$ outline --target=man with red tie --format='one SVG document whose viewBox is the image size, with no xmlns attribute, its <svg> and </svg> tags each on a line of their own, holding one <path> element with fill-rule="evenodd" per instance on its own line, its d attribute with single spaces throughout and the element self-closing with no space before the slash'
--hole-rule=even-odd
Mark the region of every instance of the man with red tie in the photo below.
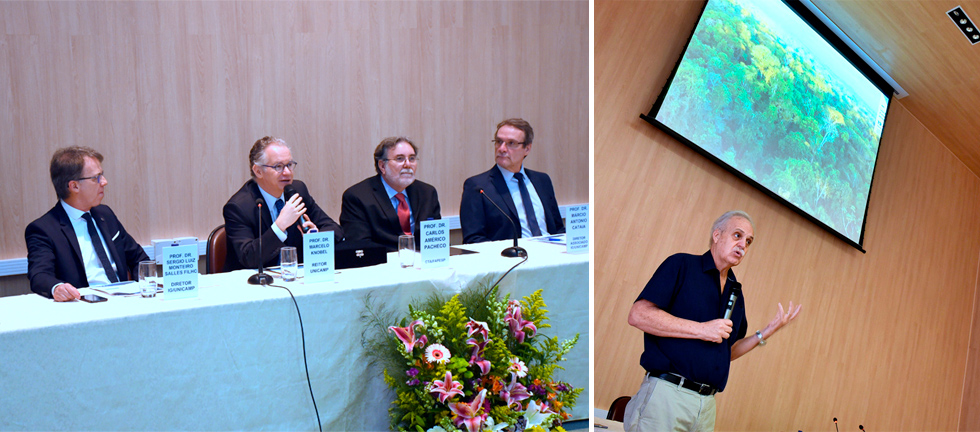
<svg viewBox="0 0 980 432">
<path fill-rule="evenodd" d="M 92 148 L 75 146 L 56 150 L 50 163 L 50 176 L 59 201 L 51 210 L 27 226 L 25 236 L 28 253 L 28 275 L 33 292 L 60 302 L 77 300 L 80 296 L 77 288 L 100 285 L 129 280 L 137 273 L 138 262 L 149 259 L 141 246 L 130 236 L 109 207 L 101 204 L 107 180 L 102 169 L 103 156 Z"/>
<path fill-rule="evenodd" d="M 377 175 L 368 178 L 348 188 L 343 194 L 340 221 L 347 241 L 369 240 L 385 247 L 389 251 L 397 251 L 399 235 L 414 234 L 417 248 L 421 239 L 419 224 L 424 221 L 441 219 L 440 206 L 436 189 L 429 184 L 416 180 L 418 164 L 418 147 L 406 137 L 390 137 L 382 140 L 374 151 L 374 165 Z"/>
</svg>

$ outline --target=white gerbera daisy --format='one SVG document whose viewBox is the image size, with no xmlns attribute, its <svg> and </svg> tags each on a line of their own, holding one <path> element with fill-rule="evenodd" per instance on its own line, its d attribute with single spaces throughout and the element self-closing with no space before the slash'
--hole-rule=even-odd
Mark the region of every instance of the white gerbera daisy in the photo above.
<svg viewBox="0 0 980 432">
<path fill-rule="evenodd" d="M 444 346 L 440 344 L 432 344 L 427 347 L 425 353 L 425 357 L 428 362 L 433 363 L 444 363 L 448 362 L 451 357 L 449 350 Z"/>
</svg>

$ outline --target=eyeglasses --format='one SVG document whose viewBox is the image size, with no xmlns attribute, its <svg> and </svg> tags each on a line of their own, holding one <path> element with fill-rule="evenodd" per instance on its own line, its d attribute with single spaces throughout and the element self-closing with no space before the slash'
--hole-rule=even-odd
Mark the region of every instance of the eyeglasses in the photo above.
<svg viewBox="0 0 980 432">
<path fill-rule="evenodd" d="M 273 166 L 269 165 L 259 164 L 260 166 L 273 169 L 278 173 L 283 173 L 284 169 L 289 168 L 292 172 L 299 163 L 295 161 L 291 161 L 284 164 L 280 163 Z"/>
<path fill-rule="evenodd" d="M 399 164 L 403 164 L 407 161 L 412 164 L 416 163 L 418 161 L 418 157 L 416 155 L 412 155 L 406 158 L 404 155 L 400 155 L 392 159 L 382 159 L 385 161 L 393 161 Z"/>
<path fill-rule="evenodd" d="M 502 144 L 506 144 L 509 149 L 515 150 L 522 146 L 526 144 L 525 142 L 505 141 L 498 139 L 494 139 L 491 141 L 494 146 L 494 148 L 498 147 Z"/>
<path fill-rule="evenodd" d="M 75 179 L 75 181 L 79 181 L 86 180 L 95 179 L 97 183 L 101 183 L 104 178 L 105 178 L 104 173 L 105 172 L 103 172 L 94 176 Z"/>
</svg>

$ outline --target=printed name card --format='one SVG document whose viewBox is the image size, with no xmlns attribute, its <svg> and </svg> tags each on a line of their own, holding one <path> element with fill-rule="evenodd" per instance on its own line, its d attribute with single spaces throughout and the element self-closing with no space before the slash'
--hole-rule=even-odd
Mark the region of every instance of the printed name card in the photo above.
<svg viewBox="0 0 980 432">
<path fill-rule="evenodd" d="M 198 265 L 198 247 L 196 244 L 163 248 L 162 254 L 163 260 L 163 279 L 164 291 L 163 296 L 164 300 L 170 300 L 192 298 L 198 297 L 198 280 L 199 276 Z"/>
<path fill-rule="evenodd" d="M 330 281 L 334 280 L 335 266 L 334 231 L 324 231 L 326 232 L 309 233 L 305 234 L 303 238 L 304 243 L 303 256 L 304 279 L 306 284 Z"/>
<path fill-rule="evenodd" d="M 448 222 L 442 220 L 422 221 L 420 227 L 422 234 L 420 246 L 421 258 L 421 268 L 430 268 L 443 267 L 448 265 L 450 252 L 449 239 L 449 226 Z"/>
<path fill-rule="evenodd" d="M 569 207 L 566 214 L 567 225 L 566 238 L 566 253 L 572 254 L 585 253 L 589 252 L 589 204 Z"/>
</svg>

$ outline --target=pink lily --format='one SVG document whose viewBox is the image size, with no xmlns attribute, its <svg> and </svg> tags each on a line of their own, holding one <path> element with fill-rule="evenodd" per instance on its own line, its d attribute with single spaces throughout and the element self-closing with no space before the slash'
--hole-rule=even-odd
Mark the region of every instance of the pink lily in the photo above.
<svg viewBox="0 0 980 432">
<path fill-rule="evenodd" d="M 468 432 L 479 432 L 487 415 L 486 413 L 481 414 L 483 403 L 486 393 L 486 389 L 483 389 L 470 403 L 462 402 L 449 404 L 450 410 L 455 414 L 454 423 L 457 426 L 465 425 Z"/>
<path fill-rule="evenodd" d="M 415 320 L 406 327 L 398 327 L 392 326 L 388 328 L 395 333 L 397 338 L 404 344 L 407 353 L 411 353 L 413 349 L 416 345 L 421 346 L 425 346 L 427 339 L 424 335 L 418 339 L 415 338 L 415 333 L 414 329 L 416 326 L 425 328 L 422 320 Z"/>
<path fill-rule="evenodd" d="M 446 373 L 445 380 L 435 380 L 431 383 L 429 391 L 432 393 L 438 393 L 440 402 L 445 403 L 450 398 L 455 395 L 464 395 L 463 386 L 460 382 L 453 380 L 451 372 L 447 371 Z"/>
<path fill-rule="evenodd" d="M 525 338 L 525 329 L 528 329 L 528 336 L 532 336 L 536 331 L 536 327 L 533 322 L 522 319 L 521 306 L 517 300 L 510 300 L 505 316 L 505 320 L 508 324 L 510 329 L 519 343 L 523 343 Z"/>
<path fill-rule="evenodd" d="M 507 406 L 511 406 L 517 404 L 520 406 L 519 402 L 532 396 L 523 385 L 517 381 L 517 376 L 512 373 L 512 380 L 510 384 L 503 388 L 500 392 L 500 397 L 506 402 Z"/>
<path fill-rule="evenodd" d="M 473 346 L 473 350 L 469 362 L 471 365 L 475 364 L 479 366 L 481 370 L 481 375 L 485 375 L 490 372 L 491 363 L 482 357 L 487 342 L 478 342 L 476 339 L 472 338 L 466 341 L 467 344 Z"/>
<path fill-rule="evenodd" d="M 472 337 L 474 333 L 479 333 L 483 335 L 483 339 L 487 340 L 489 336 L 489 328 L 486 322 L 482 322 L 471 319 L 466 323 L 467 331 L 467 336 Z"/>
</svg>

